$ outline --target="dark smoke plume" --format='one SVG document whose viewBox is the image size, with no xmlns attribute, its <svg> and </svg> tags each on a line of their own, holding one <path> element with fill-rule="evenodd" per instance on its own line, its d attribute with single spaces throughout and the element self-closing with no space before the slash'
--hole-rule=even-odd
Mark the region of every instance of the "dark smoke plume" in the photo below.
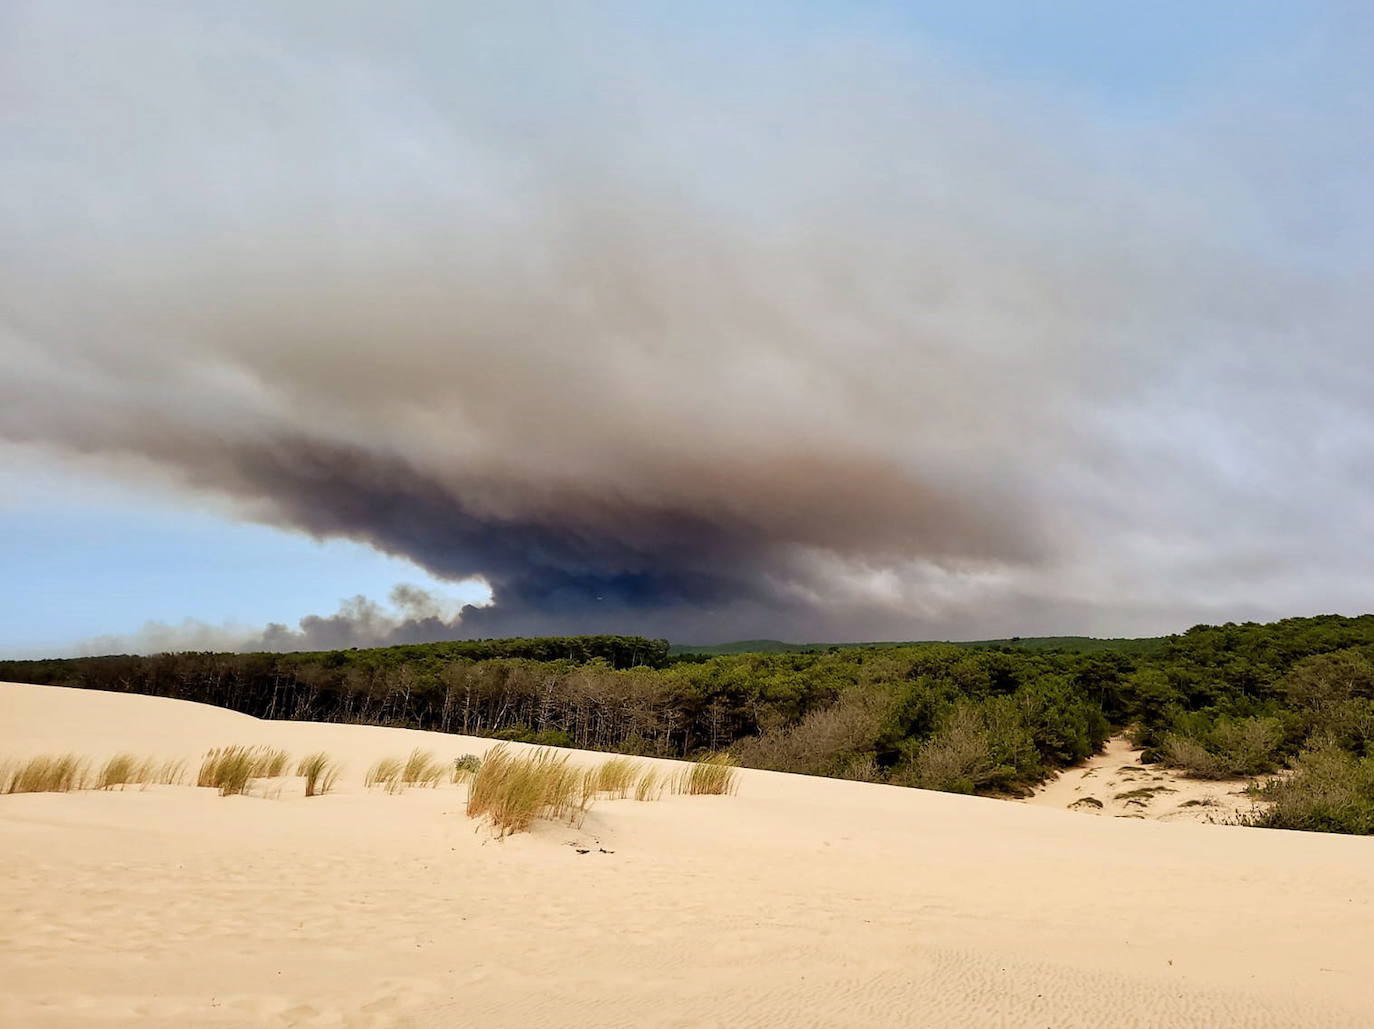
<svg viewBox="0 0 1374 1029">
<path fill-rule="evenodd" d="M 1360 349 L 1369 293 L 1279 244 L 1306 208 L 1276 167 L 1312 171 L 1284 145 L 1254 153 L 1267 104 L 1239 99 L 1214 119 L 1121 129 L 1059 98 L 1010 93 L 914 46 L 888 46 L 880 27 L 818 38 L 670 39 L 570 4 L 495 14 L 444 4 L 389 5 L 374 15 L 333 5 L 136 6 L 19 4 L 5 16 L 3 59 L 17 91 L 0 174 L 1 440 L 96 458 L 120 475 L 164 477 L 228 502 L 238 516 L 407 556 L 442 580 L 485 579 L 495 603 L 453 617 L 354 606 L 263 637 L 269 645 L 524 632 L 637 631 L 700 639 L 764 634 L 871 637 L 1097 626 L 1108 603 L 1118 631 L 1156 627 L 1165 612 L 1253 597 L 1254 558 L 1324 506 L 1310 497 L 1254 508 L 1273 481 L 1319 478 L 1303 440 L 1309 412 L 1367 412 L 1369 366 Z M 1334 185 L 1325 201 L 1365 248 L 1368 210 Z M 1293 348 L 1311 339 L 1346 367 L 1292 378 Z M 1276 436 L 1263 401 L 1280 390 L 1299 438 Z M 1302 225 L 1319 250 L 1329 222 L 1312 214 Z M 1202 555 L 1233 570 L 1207 578 Z"/>
</svg>

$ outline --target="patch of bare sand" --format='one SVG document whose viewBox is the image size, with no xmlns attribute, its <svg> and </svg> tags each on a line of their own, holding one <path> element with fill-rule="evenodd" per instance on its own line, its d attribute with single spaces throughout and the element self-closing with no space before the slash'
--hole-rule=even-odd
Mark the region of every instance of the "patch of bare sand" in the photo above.
<svg viewBox="0 0 1374 1029">
<path fill-rule="evenodd" d="M 1124 737 L 1110 739 L 1103 751 L 1038 788 L 1026 803 L 1038 806 L 1054 807 L 1101 816 L 1168 821 L 1187 821 L 1208 824 L 1234 824 L 1238 816 L 1251 814 L 1257 805 L 1247 791 L 1251 780 L 1204 781 L 1187 778 L 1172 769 L 1140 762 L 1141 750 L 1132 746 Z"/>
<path fill-rule="evenodd" d="M 360 788 L 367 764 L 424 745 L 443 757 L 486 750 L 491 741 L 383 728 L 261 721 L 172 700 L 4 684 L 0 689 L 0 755 L 78 749 L 95 757 L 123 749 L 196 760 L 206 747 L 238 742 L 330 751 L 347 765 L 337 794 L 306 800 L 297 780 L 285 780 L 279 799 L 227 797 L 192 787 L 0 797 L 0 840 L 7 867 L 0 884 L 0 1024 L 20 1026 L 556 1026 L 563 1027 L 840 1026 L 1357 1026 L 1371 1023 L 1367 984 L 1374 969 L 1374 840 L 1122 819 L 1090 819 L 1039 807 L 850 782 L 744 771 L 739 796 L 598 802 L 580 830 L 546 823 L 500 844 L 464 816 L 461 787 L 389 795 Z"/>
</svg>

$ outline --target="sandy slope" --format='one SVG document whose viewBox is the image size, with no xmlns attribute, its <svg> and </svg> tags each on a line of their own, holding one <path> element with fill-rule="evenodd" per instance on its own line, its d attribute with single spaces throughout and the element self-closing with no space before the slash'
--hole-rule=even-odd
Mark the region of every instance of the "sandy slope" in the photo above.
<svg viewBox="0 0 1374 1029">
<path fill-rule="evenodd" d="M 264 722 L 190 703 L 44 687 L 0 685 L 0 755 L 74 748 L 94 755 L 121 748 L 197 758 L 207 745 L 267 741 L 300 753 L 323 745 L 350 764 L 339 794 L 306 800 L 289 779 L 279 799 L 223 798 L 196 788 L 0 797 L 0 911 L 0 1024 L 18 1026 L 464 1025 L 613 1027 L 666 1026 L 1350 1026 L 1374 1024 L 1374 840 L 1106 818 L 1026 805 L 771 773 L 744 772 L 739 796 L 600 802 L 580 830 L 548 824 L 499 844 L 463 816 L 460 788 L 368 796 L 359 785 L 366 764 L 422 743 L 445 755 L 484 750 L 488 741 L 370 727 Z"/>
<path fill-rule="evenodd" d="M 1143 765 L 1140 760 L 1141 751 L 1119 736 L 1109 741 L 1102 752 L 1076 767 L 1067 770 L 1035 791 L 1028 804 L 1056 807 L 1099 816 L 1222 824 L 1235 822 L 1238 815 L 1252 814 L 1257 805 L 1245 792 L 1250 780 L 1204 781 L 1190 779 L 1159 765 Z"/>
</svg>

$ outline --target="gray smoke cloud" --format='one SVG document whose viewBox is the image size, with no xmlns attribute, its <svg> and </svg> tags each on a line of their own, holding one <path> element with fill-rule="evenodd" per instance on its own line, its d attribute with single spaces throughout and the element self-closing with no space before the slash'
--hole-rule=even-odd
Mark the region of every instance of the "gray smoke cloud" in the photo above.
<svg viewBox="0 0 1374 1029">
<path fill-rule="evenodd" d="M 1047 631 L 1152 632 L 1213 615 L 1238 618 L 1360 605 L 1373 561 L 1339 543 L 1352 528 L 1373 529 L 1369 351 L 1371 94 L 1354 58 L 1369 19 L 1348 9 L 1279 66 L 1171 119 L 1112 120 L 1070 99 L 994 81 L 862 22 L 826 33 L 678 32 L 599 6 L 338 5 L 16 4 L 0 16 L 10 94 L 0 187 L 0 440 L 105 462 L 113 475 L 158 477 L 230 503 L 236 516 L 404 555 L 441 579 L 485 579 L 495 602 L 457 617 L 361 601 L 260 637 L 274 648 L 524 632 L 640 631 L 692 640 L 757 635 L 868 638 Z"/>
<path fill-rule="evenodd" d="M 337 611 L 330 616 L 308 615 L 301 618 L 294 629 L 280 623 L 270 623 L 263 629 L 231 624 L 213 625 L 190 617 L 174 624 L 150 622 L 131 635 L 104 634 L 82 641 L 75 650 L 82 655 L 184 651 L 311 651 L 430 642 L 455 638 L 463 633 L 462 611 L 433 592 L 410 584 L 397 584 L 391 591 L 386 605 L 361 595 L 343 599 Z"/>
</svg>

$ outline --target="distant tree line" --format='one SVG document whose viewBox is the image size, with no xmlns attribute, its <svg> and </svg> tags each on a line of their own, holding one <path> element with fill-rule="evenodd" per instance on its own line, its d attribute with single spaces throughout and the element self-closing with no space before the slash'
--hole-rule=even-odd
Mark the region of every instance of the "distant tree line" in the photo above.
<svg viewBox="0 0 1374 1029">
<path fill-rule="evenodd" d="M 392 725 L 673 758 L 728 746 L 748 766 L 971 793 L 1020 795 L 1059 769 L 1092 755 L 1111 733 L 1127 729 L 1151 759 L 1199 776 L 1255 775 L 1288 766 L 1292 773 L 1270 790 L 1261 825 L 1374 833 L 1374 617 L 1321 616 L 1267 624 L 1197 626 L 1182 634 L 1148 642 L 1063 639 L 1028 647 L 1022 643 L 882 645 L 670 659 L 668 642 L 627 636 L 467 641 L 321 653 L 257 654 L 192 653 L 0 662 L 0 679 L 152 694 L 214 704 L 262 717 Z"/>
</svg>

